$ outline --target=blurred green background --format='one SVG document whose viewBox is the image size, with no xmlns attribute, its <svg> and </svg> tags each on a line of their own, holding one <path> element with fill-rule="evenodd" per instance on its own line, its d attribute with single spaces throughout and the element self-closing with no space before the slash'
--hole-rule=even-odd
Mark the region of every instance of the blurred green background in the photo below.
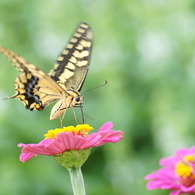
<svg viewBox="0 0 195 195">
<path fill-rule="evenodd" d="M 52 68 L 55 60 L 66 44 L 78 23 L 84 20 L 91 25 L 94 35 L 94 44 L 90 69 L 82 91 L 86 90 L 108 81 L 107 85 L 85 94 L 85 113 L 95 119 L 86 118 L 86 122 L 97 129 L 107 121 L 113 121 L 115 130 L 124 130 L 124 139 L 120 142 L 93 149 L 90 157 L 82 168 L 85 180 L 87 195 L 94 195 L 130 195 L 138 194 L 151 195 L 166 195 L 170 192 L 160 190 L 148 191 L 145 186 L 144 177 L 152 171 L 159 168 L 158 159 L 173 155 L 175 150 L 184 147 L 190 147 L 195 144 L 195 26 L 195 2 L 191 0 L 174 0 L 170 1 L 156 0 L 67 0 L 0 0 L 0 44 L 18 53 L 46 72 Z M 24 164 L 19 162 L 20 148 L 16 147 L 18 143 L 35 143 L 40 141 L 47 130 L 58 127 L 60 120 L 48 121 L 52 105 L 40 112 L 36 111 L 32 112 L 25 109 L 21 102 L 17 100 L 2 100 L 7 96 L 14 95 L 14 81 L 18 73 L 4 56 L 0 55 L 0 168 L 0 195 L 68 195 L 72 194 L 68 172 L 61 167 L 52 157 L 42 156 L 35 158 Z M 76 124 L 70 109 L 65 117 L 64 125 Z M 81 111 L 77 110 L 78 118 Z"/>
</svg>

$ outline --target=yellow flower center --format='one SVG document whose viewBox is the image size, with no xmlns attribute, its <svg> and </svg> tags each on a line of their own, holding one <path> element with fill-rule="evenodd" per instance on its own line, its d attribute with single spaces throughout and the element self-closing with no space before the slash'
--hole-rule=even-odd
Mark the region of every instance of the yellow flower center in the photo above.
<svg viewBox="0 0 195 195">
<path fill-rule="evenodd" d="M 184 178 L 188 177 L 191 173 L 192 172 L 191 167 L 188 167 L 190 166 L 183 163 L 184 162 L 180 162 L 178 163 L 177 163 L 175 172 L 176 172 L 178 176 L 179 174 L 179 176 Z"/>
<path fill-rule="evenodd" d="M 50 130 L 44 135 L 45 139 L 55 139 L 55 138 L 59 133 L 64 132 L 71 132 L 75 135 L 80 135 L 84 137 L 87 137 L 88 133 L 94 128 L 92 127 L 87 124 L 82 124 L 80 125 L 75 126 L 77 127 L 71 126 L 69 126 L 61 128 L 57 128 L 53 130 Z"/>
<path fill-rule="evenodd" d="M 189 156 L 185 156 L 182 160 L 178 162 L 175 168 L 175 173 L 181 178 L 182 184 L 186 186 L 187 187 L 189 187 L 195 184 L 195 156 L 193 155 L 187 155 Z"/>
</svg>

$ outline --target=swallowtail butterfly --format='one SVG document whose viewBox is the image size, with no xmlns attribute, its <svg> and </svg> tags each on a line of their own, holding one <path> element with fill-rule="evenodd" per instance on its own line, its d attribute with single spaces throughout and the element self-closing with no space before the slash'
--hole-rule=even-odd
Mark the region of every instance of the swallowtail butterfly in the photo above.
<svg viewBox="0 0 195 195">
<path fill-rule="evenodd" d="M 16 86 L 15 91 L 17 93 L 9 98 L 17 98 L 24 103 L 27 109 L 34 110 L 41 110 L 52 102 L 57 101 L 57 102 L 51 110 L 50 119 L 51 120 L 55 119 L 65 112 L 69 107 L 73 107 L 77 105 L 81 106 L 83 102 L 83 98 L 80 91 L 85 80 L 88 70 L 90 62 L 92 46 L 92 32 L 90 26 L 84 22 L 79 25 L 66 47 L 58 58 L 55 64 L 53 69 L 47 74 L 23 58 L 12 51 L 0 46 L 0 52 L 6 56 L 21 73 L 16 79 L 15 84 Z"/>
</svg>

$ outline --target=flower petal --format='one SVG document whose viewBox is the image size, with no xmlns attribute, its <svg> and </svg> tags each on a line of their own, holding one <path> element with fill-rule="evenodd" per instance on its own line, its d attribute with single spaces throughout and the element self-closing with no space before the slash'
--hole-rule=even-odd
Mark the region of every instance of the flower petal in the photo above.
<svg viewBox="0 0 195 195">
<path fill-rule="evenodd" d="M 96 143 L 95 143 L 91 146 L 94 147 L 100 146 L 108 142 L 110 142 L 114 143 L 120 141 L 123 137 L 123 132 L 121 131 L 108 130 L 107 132 L 101 132 L 99 135 L 101 136 L 99 137 L 100 136 L 96 137 L 100 139 L 97 139 Z"/>
<path fill-rule="evenodd" d="M 105 131 L 109 130 L 110 129 L 114 126 L 112 122 L 109 121 L 107 122 L 101 126 L 99 130 L 98 131 L 98 132 Z"/>
<path fill-rule="evenodd" d="M 66 133 L 61 133 L 58 135 L 56 140 L 57 140 L 63 145 L 65 150 L 78 150 L 83 149 L 84 146 L 86 141 L 85 142 L 85 137 L 83 137 L 79 135 L 75 135 L 70 132 L 64 132 Z"/>
<path fill-rule="evenodd" d="M 27 153 L 22 153 L 19 158 L 19 159 L 21 162 L 25 162 L 29 160 L 33 157 L 37 155 L 35 155 Z"/>
<path fill-rule="evenodd" d="M 33 154 L 35 155 L 39 154 L 46 155 L 52 155 L 52 151 L 49 151 L 45 150 L 45 148 L 48 144 L 52 142 L 52 140 L 51 139 L 47 139 L 45 140 L 44 140 L 37 144 L 27 144 L 27 145 L 23 147 L 22 152 L 27 153 Z"/>
</svg>

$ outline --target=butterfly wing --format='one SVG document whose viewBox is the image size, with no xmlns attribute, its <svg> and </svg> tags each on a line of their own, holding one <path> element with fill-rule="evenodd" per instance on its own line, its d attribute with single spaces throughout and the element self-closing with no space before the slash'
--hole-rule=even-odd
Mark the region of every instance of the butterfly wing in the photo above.
<svg viewBox="0 0 195 195">
<path fill-rule="evenodd" d="M 52 79 L 53 79 L 63 88 L 68 89 L 66 90 L 72 89 L 78 91 L 80 91 L 86 77 L 88 70 L 90 62 L 92 46 L 92 34 L 90 26 L 86 23 L 85 24 L 84 22 L 80 24 L 67 45 L 65 49 L 62 53 L 58 58 L 55 65 L 54 64 L 54 69 L 51 70 L 48 75 L 50 75 Z"/>
<path fill-rule="evenodd" d="M 34 110 L 34 109 L 39 110 L 41 110 L 46 106 L 52 102 L 56 100 L 62 99 L 62 96 L 65 97 L 66 93 L 64 89 L 63 89 L 52 79 L 49 76 L 32 64 L 12 51 L 0 46 L 0 52 L 5 55 L 22 74 L 18 76 L 15 82 L 16 88 L 15 87 L 16 92 L 17 93 L 9 98 L 17 98 L 21 100 L 23 102 L 27 109 Z"/>
</svg>

